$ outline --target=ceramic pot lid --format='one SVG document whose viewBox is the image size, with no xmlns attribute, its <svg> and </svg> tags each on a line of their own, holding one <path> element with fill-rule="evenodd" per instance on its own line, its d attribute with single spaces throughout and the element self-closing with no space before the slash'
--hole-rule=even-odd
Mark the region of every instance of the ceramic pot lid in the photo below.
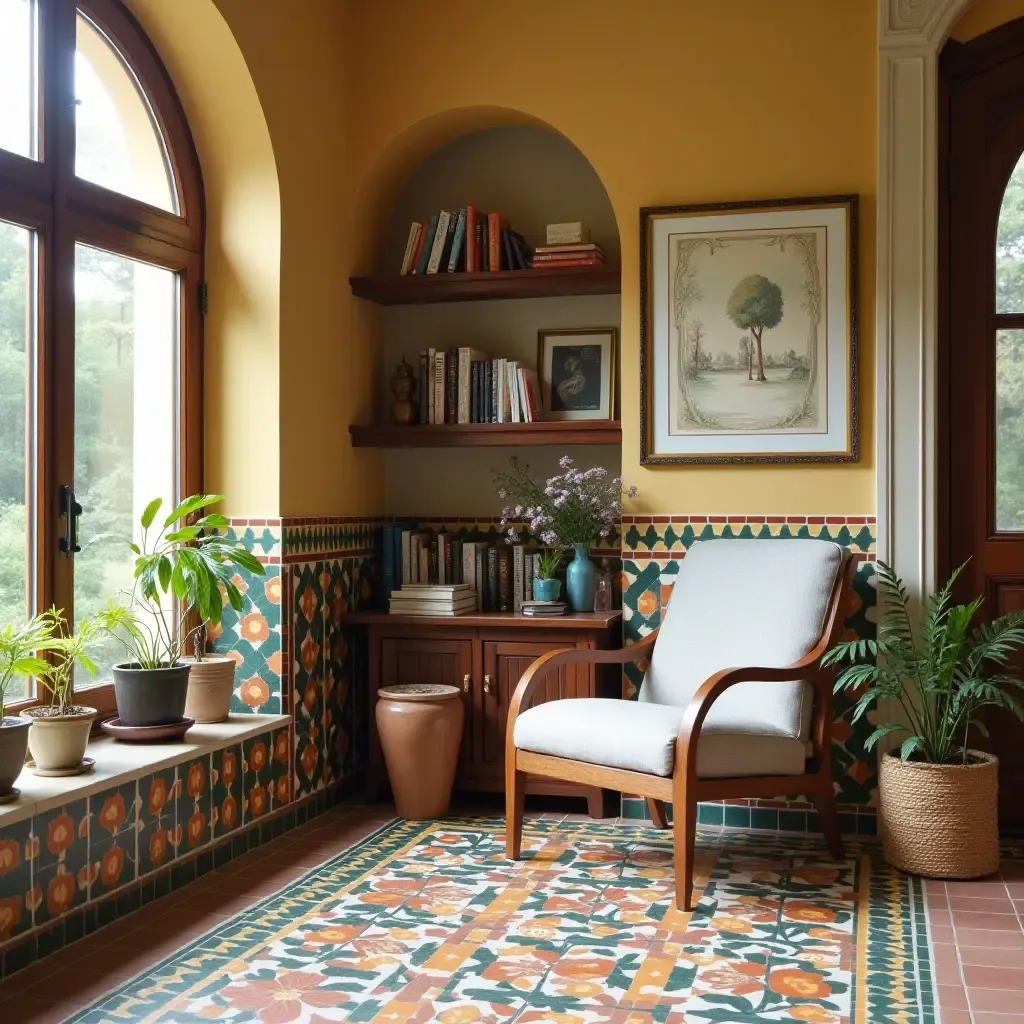
<svg viewBox="0 0 1024 1024">
<path fill-rule="evenodd" d="M 458 687 L 444 684 L 405 684 L 383 687 L 378 690 L 378 698 L 402 701 L 433 701 L 455 697 L 459 695 L 460 691 Z"/>
</svg>

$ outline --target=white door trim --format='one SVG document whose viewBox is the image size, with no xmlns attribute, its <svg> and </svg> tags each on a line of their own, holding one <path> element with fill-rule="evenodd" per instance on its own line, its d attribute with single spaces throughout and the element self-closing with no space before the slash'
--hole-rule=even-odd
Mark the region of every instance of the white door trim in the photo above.
<svg viewBox="0 0 1024 1024">
<path fill-rule="evenodd" d="M 936 407 L 937 233 L 937 153 L 938 55 L 953 23 L 974 0 L 878 0 L 878 162 L 876 358 L 876 462 L 877 556 L 894 565 L 914 594 L 930 591 L 935 585 L 937 542 L 936 529 L 937 411 Z"/>
</svg>

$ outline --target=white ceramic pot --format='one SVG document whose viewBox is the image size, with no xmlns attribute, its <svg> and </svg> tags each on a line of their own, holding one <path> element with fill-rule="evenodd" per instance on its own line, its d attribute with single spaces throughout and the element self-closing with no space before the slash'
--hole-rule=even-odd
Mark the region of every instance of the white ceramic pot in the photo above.
<svg viewBox="0 0 1024 1024">
<path fill-rule="evenodd" d="M 234 659 L 221 655 L 205 655 L 202 661 L 197 661 L 193 658 L 183 658 L 190 666 L 185 716 L 192 718 L 198 723 L 212 723 L 225 721 L 229 717 L 236 664 Z"/>
<path fill-rule="evenodd" d="M 29 752 L 37 767 L 46 771 L 75 769 L 80 766 L 84 757 L 91 729 L 98 712 L 92 708 L 80 706 L 69 708 L 67 714 L 47 714 L 53 709 L 43 706 L 22 711 L 21 716 L 31 722 L 28 738 Z"/>
</svg>

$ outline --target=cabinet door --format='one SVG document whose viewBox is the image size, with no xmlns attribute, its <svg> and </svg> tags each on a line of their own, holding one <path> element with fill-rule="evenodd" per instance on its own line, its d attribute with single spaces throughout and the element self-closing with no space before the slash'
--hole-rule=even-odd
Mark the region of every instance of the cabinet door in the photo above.
<svg viewBox="0 0 1024 1024">
<path fill-rule="evenodd" d="M 384 638 L 381 642 L 381 686 L 409 684 L 440 684 L 457 686 L 461 692 L 464 711 L 464 727 L 459 763 L 472 761 L 475 735 L 478 729 L 474 713 L 470 684 L 472 676 L 473 642 L 469 640 L 448 640 L 417 638 Z"/>
<path fill-rule="evenodd" d="M 481 769 L 488 775 L 501 776 L 504 770 L 505 735 L 510 702 L 520 679 L 535 659 L 553 649 L 567 646 L 565 640 L 557 641 L 484 641 L 483 646 L 484 683 L 482 690 L 483 711 L 481 725 Z M 556 699 L 594 696 L 591 666 L 584 664 L 572 664 L 549 673 L 529 701 L 529 706 Z M 584 647 L 590 646 L 584 642 L 574 645 Z"/>
</svg>

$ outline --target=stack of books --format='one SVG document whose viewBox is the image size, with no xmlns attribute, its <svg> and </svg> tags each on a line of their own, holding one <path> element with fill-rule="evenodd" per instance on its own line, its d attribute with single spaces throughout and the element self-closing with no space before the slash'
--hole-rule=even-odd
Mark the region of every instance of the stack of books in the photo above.
<svg viewBox="0 0 1024 1024">
<path fill-rule="evenodd" d="M 405 584 L 402 588 L 391 593 L 389 613 L 419 616 L 455 616 L 473 613 L 476 609 L 476 596 L 472 587 L 466 584 L 441 585 L 433 584 Z"/>
<path fill-rule="evenodd" d="M 489 358 L 483 353 L 466 346 L 445 350 L 425 349 L 420 352 L 418 385 L 419 419 L 420 424 L 533 422 L 540 419 L 542 410 L 537 372 L 515 360 Z"/>
<path fill-rule="evenodd" d="M 532 263 L 533 268 L 574 267 L 589 267 L 601 265 L 605 262 L 605 255 L 600 245 L 591 242 L 589 229 L 580 222 L 548 225 L 546 233 L 546 245 L 536 247 Z"/>
<path fill-rule="evenodd" d="M 542 601 L 530 600 L 523 602 L 521 611 L 524 616 L 535 617 L 554 617 L 563 615 L 567 611 L 567 606 L 565 602 L 555 601 Z"/>
<path fill-rule="evenodd" d="M 415 221 L 411 224 L 400 270 L 400 275 L 462 272 L 493 272 L 530 269 L 533 253 L 532 249 L 521 234 L 511 229 L 507 220 L 497 213 L 486 214 L 469 205 L 457 211 L 440 211 L 431 215 L 425 222 Z"/>
</svg>

